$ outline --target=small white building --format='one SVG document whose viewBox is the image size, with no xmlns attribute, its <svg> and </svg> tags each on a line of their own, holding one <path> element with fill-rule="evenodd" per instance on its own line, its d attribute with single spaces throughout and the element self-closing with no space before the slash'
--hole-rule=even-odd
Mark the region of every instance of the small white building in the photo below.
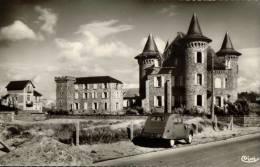
<svg viewBox="0 0 260 167">
<path fill-rule="evenodd" d="M 8 93 L 4 96 L 2 98 L 2 102 L 1 100 L 2 105 L 12 107 L 17 108 L 24 111 L 29 111 L 42 112 L 42 108 L 41 97 L 42 96 L 39 92 L 35 90 L 35 87 L 33 83 L 29 80 L 22 80 L 18 81 L 10 81 L 6 87 Z"/>
</svg>

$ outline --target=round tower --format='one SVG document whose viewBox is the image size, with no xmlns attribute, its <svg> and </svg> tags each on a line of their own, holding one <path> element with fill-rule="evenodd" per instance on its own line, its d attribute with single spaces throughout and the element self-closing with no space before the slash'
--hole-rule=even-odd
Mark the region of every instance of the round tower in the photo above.
<svg viewBox="0 0 260 167">
<path fill-rule="evenodd" d="M 190 110 L 195 107 L 199 107 L 205 112 L 207 109 L 207 51 L 208 45 L 212 40 L 208 38 L 203 35 L 197 18 L 195 14 L 194 14 L 191 20 L 187 35 L 183 38 L 183 42 L 185 46 L 185 68 L 184 73 L 185 87 L 185 97 L 186 109 Z"/>
<path fill-rule="evenodd" d="M 160 65 L 160 54 L 157 47 L 153 37 L 150 33 L 149 35 L 142 53 L 134 58 L 138 60 L 139 68 L 139 92 L 141 99 L 143 99 L 145 98 L 146 90 L 145 92 L 146 86 L 145 86 L 147 78 L 148 68 L 153 67 L 159 67 Z"/>
<path fill-rule="evenodd" d="M 225 63 L 226 70 L 228 70 L 227 72 L 228 76 L 227 81 L 226 80 L 228 86 L 226 87 L 227 91 L 228 97 L 227 97 L 230 102 L 235 102 L 237 99 L 238 94 L 237 93 L 238 81 L 237 83 L 238 77 L 238 58 L 241 54 L 234 49 L 232 42 L 228 33 L 227 31 L 226 33 L 220 50 L 216 53 L 218 57 L 222 57 Z"/>
</svg>

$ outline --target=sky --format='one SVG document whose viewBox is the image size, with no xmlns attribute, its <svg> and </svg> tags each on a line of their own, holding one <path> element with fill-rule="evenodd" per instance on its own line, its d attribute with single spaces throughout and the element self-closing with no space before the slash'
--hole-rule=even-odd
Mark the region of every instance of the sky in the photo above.
<svg viewBox="0 0 260 167">
<path fill-rule="evenodd" d="M 239 68 L 238 91 L 259 91 L 260 87 L 260 19 L 260 3 L 255 1 L 249 2 L 187 2 L 131 0 L 76 0 L 0 0 L 0 95 L 4 95 L 6 91 L 5 87 L 11 80 L 32 80 L 38 90 L 46 98 L 54 100 L 56 91 L 54 77 L 67 75 L 77 77 L 101 75 L 109 75 L 124 82 L 126 87 L 138 87 L 138 64 L 134 57 L 142 52 L 147 37 L 150 33 L 154 35 L 158 48 L 162 52 L 165 46 L 166 41 L 172 41 L 176 36 L 178 31 L 186 33 L 193 13 L 197 14 L 203 34 L 213 40 L 210 46 L 217 52 L 220 48 L 225 34 L 228 30 L 235 49 L 243 54 L 239 59 Z"/>
</svg>

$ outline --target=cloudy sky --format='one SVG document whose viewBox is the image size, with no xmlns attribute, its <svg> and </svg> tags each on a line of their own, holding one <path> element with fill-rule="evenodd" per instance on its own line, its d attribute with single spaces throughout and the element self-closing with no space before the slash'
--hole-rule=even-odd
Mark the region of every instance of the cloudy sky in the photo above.
<svg viewBox="0 0 260 167">
<path fill-rule="evenodd" d="M 46 98 L 55 99 L 55 86 L 54 77 L 64 75 L 80 76 L 99 75 L 110 75 L 126 83 L 127 87 L 138 87 L 138 65 L 134 57 L 142 51 L 145 40 L 150 32 L 155 36 L 159 50 L 163 49 L 167 40 L 172 41 L 179 31 L 186 33 L 193 13 L 197 13 L 202 30 L 205 35 L 213 39 L 211 46 L 217 51 L 220 47 L 226 31 L 230 34 L 235 49 L 242 53 L 239 62 L 240 68 L 239 91 L 259 89 L 260 83 L 260 18 L 260 2 L 252 2 L 234 3 L 229 2 L 215 3 L 175 3 L 167 1 L 155 1 L 150 4 L 146 1 L 88 0 L 79 0 L 75 1 L 69 0 L 41 0 L 0 0 L 0 96 L 6 92 L 5 87 L 10 80 L 32 79 L 37 88 Z"/>
</svg>

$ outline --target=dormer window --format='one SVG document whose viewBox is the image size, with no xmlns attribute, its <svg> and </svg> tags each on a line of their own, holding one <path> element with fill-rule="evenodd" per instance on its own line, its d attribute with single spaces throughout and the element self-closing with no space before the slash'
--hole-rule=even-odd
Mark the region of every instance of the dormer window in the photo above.
<svg viewBox="0 0 260 167">
<path fill-rule="evenodd" d="M 30 85 L 28 85 L 27 90 L 28 93 L 31 93 L 32 91 L 32 86 Z"/>
</svg>

